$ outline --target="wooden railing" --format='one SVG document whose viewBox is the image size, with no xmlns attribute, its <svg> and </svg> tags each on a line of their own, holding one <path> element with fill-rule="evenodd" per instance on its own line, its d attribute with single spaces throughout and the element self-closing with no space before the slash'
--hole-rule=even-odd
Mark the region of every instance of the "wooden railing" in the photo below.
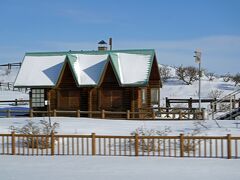
<svg viewBox="0 0 240 180">
<path fill-rule="evenodd" d="M 16 99 L 14 100 L 0 100 L 0 104 L 9 104 L 9 103 L 16 106 L 21 105 L 25 105 L 29 104 L 30 100 Z"/>
<path fill-rule="evenodd" d="M 129 110 L 120 112 L 110 111 L 100 110 L 102 111 L 82 111 L 78 110 L 74 111 L 54 110 L 50 111 L 33 111 L 31 108 L 29 111 L 13 110 L 0 110 L 0 113 L 5 113 L 5 117 L 11 117 L 14 113 L 17 114 L 17 113 L 22 114 L 29 114 L 30 117 L 47 116 L 57 117 L 58 116 L 68 116 L 70 115 L 76 117 L 84 117 L 84 115 L 88 117 L 102 118 L 103 119 L 109 118 L 126 119 L 146 119 L 153 120 L 162 119 L 183 120 L 200 119 L 204 119 L 204 115 L 203 111 L 199 112 L 197 109 L 191 108 L 193 109 L 183 108 L 150 108 L 148 109 L 141 109 L 140 108 L 138 112 L 132 112 Z"/>
<path fill-rule="evenodd" d="M 166 101 L 165 104 L 167 105 L 165 106 L 170 108 L 172 104 L 186 104 L 188 108 L 192 108 L 193 106 L 193 104 L 199 103 L 199 99 L 191 99 L 193 98 L 185 99 L 174 99 L 166 97 Z M 229 97 L 221 101 L 221 103 L 228 103 L 232 105 L 232 108 L 236 108 L 240 107 L 240 98 L 236 99 L 236 97 L 231 99 Z M 214 103 L 219 101 L 220 100 L 215 98 L 211 99 L 210 98 L 208 99 L 201 99 L 201 103 L 209 103 L 210 106 L 209 106 L 214 112 L 217 111 L 217 103 Z"/>
<path fill-rule="evenodd" d="M 15 66 L 20 67 L 21 67 L 22 62 L 21 64 L 21 62 L 17 63 L 13 63 L 1 64 L 0 66 L 4 67 L 2 66 L 8 67 L 8 69 L 10 69 Z"/>
<path fill-rule="evenodd" d="M 226 136 L 185 136 L 181 134 L 178 136 L 138 136 L 137 134 L 134 136 L 120 136 L 98 135 L 94 133 L 90 135 L 57 135 L 53 134 L 47 135 L 31 135 L 15 134 L 14 132 L 11 134 L 0 134 L 0 154 L 3 155 L 84 155 L 117 156 L 150 156 L 173 157 L 187 157 L 210 158 L 240 158 L 239 145 L 240 137 L 234 137 L 229 134 Z"/>
</svg>

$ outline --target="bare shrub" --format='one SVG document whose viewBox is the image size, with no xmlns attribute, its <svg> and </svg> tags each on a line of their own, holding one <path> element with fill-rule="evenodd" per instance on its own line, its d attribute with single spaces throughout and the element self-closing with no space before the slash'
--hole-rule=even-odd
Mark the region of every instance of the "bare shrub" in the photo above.
<svg viewBox="0 0 240 180">
<path fill-rule="evenodd" d="M 196 68 L 192 66 L 184 67 L 181 66 L 176 69 L 176 74 L 180 81 L 181 79 L 185 84 L 190 85 L 195 81 L 198 79 L 198 72 L 197 68 Z"/>
<path fill-rule="evenodd" d="M 170 72 L 170 68 L 167 67 L 167 66 L 164 66 L 160 67 L 160 75 L 163 82 L 166 82 L 171 76 Z"/>
<path fill-rule="evenodd" d="M 207 72 L 206 75 L 209 81 L 213 81 L 215 78 L 215 74 L 211 72 Z"/>
<path fill-rule="evenodd" d="M 217 98 L 215 99 L 219 98 L 220 98 L 220 97 L 223 93 L 224 92 L 217 89 L 216 90 L 212 90 L 208 93 L 208 97 L 213 99 Z"/>
<path fill-rule="evenodd" d="M 29 135 L 26 139 L 23 140 L 23 142 L 27 147 L 32 148 L 42 148 L 42 149 L 46 148 L 50 148 L 51 146 L 50 140 L 48 136 L 52 133 L 57 133 L 56 129 L 59 127 L 59 123 L 56 123 L 56 122 L 52 124 L 51 123 L 44 120 L 40 120 L 40 123 L 38 124 L 30 120 L 27 120 L 27 124 L 22 127 L 18 128 L 20 127 L 10 126 L 9 128 L 10 130 L 20 134 Z M 34 134 L 35 135 L 46 135 L 46 137 L 42 137 L 40 138 L 34 137 Z M 32 134 L 33 136 L 31 136 Z"/>
<path fill-rule="evenodd" d="M 228 73 L 222 76 L 224 82 L 229 82 L 231 80 L 231 76 L 230 73 Z"/>
<path fill-rule="evenodd" d="M 187 153 L 196 151 L 199 144 L 203 140 L 197 139 L 192 139 L 186 138 L 185 140 L 184 138 L 183 146 L 184 152 L 186 152 Z M 207 129 L 209 128 L 205 125 L 205 121 L 203 120 L 199 120 L 194 122 L 194 129 L 186 134 L 184 135 L 187 136 L 191 137 L 193 136 L 197 136 L 201 134 L 202 132 L 201 126 L 202 127 L 206 129 Z"/>
<path fill-rule="evenodd" d="M 171 128 L 169 127 L 165 127 L 163 130 L 147 129 L 143 127 L 139 127 L 141 128 L 138 128 L 132 132 L 131 133 L 132 137 L 133 136 L 137 134 L 141 136 L 166 136 L 171 132 Z M 157 146 L 158 146 L 154 140 L 155 139 L 140 139 L 138 143 L 139 143 L 139 149 L 143 151 L 153 151 L 157 150 Z M 160 146 L 163 142 L 163 140 L 160 140 L 158 142 Z M 134 146 L 135 144 L 136 143 L 132 142 L 131 146 Z"/>
<path fill-rule="evenodd" d="M 240 85 L 240 73 L 235 74 L 237 75 L 232 76 L 231 80 L 232 78 L 232 80 L 235 84 L 236 87 L 239 83 Z"/>
</svg>

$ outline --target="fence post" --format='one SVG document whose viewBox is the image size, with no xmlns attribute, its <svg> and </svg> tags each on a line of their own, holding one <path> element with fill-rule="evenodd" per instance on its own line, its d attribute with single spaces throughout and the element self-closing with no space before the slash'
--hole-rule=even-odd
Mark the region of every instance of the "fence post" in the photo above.
<svg viewBox="0 0 240 180">
<path fill-rule="evenodd" d="M 214 105 L 213 109 L 214 107 L 214 112 L 218 111 L 217 110 L 217 98 L 214 98 Z"/>
<path fill-rule="evenodd" d="M 15 132 L 13 131 L 11 135 L 12 141 L 12 155 L 15 155 Z"/>
<path fill-rule="evenodd" d="M 96 134 L 94 133 L 92 133 L 91 137 L 92 135 L 92 155 L 96 155 Z"/>
<path fill-rule="evenodd" d="M 184 134 L 180 134 L 180 157 L 184 157 Z"/>
<path fill-rule="evenodd" d="M 188 101 L 188 108 L 191 109 L 192 109 L 192 99 L 191 97 Z"/>
<path fill-rule="evenodd" d="M 155 113 L 153 108 L 152 111 L 152 119 L 155 119 Z"/>
<path fill-rule="evenodd" d="M 53 116 L 56 117 L 57 115 L 56 109 L 54 109 L 53 112 Z"/>
<path fill-rule="evenodd" d="M 166 97 L 166 102 L 165 103 L 167 108 L 170 107 L 170 103 L 168 97 Z"/>
<path fill-rule="evenodd" d="M 9 109 L 7 111 L 7 117 L 10 118 L 11 117 L 11 113 Z"/>
<path fill-rule="evenodd" d="M 101 118 L 104 119 L 105 119 L 105 110 L 102 110 L 101 114 Z"/>
<path fill-rule="evenodd" d="M 30 117 L 33 117 L 33 109 L 30 109 Z"/>
<path fill-rule="evenodd" d="M 127 110 L 127 120 L 131 119 L 130 118 L 130 112 L 131 111 Z"/>
<path fill-rule="evenodd" d="M 15 100 L 15 106 L 19 105 L 18 104 L 18 100 L 16 98 Z"/>
<path fill-rule="evenodd" d="M 179 114 L 179 118 L 181 121 L 182 117 L 182 111 L 180 109 Z"/>
<path fill-rule="evenodd" d="M 80 117 L 80 110 L 77 110 L 77 117 Z"/>
<path fill-rule="evenodd" d="M 230 159 L 231 159 L 232 155 L 231 154 L 231 134 L 227 134 L 227 158 Z"/>
<path fill-rule="evenodd" d="M 139 142 L 139 138 L 138 134 L 135 134 L 135 156 L 138 156 Z"/>
<path fill-rule="evenodd" d="M 53 156 L 54 155 L 55 143 L 54 133 L 52 130 L 51 135 L 51 156 Z"/>
</svg>

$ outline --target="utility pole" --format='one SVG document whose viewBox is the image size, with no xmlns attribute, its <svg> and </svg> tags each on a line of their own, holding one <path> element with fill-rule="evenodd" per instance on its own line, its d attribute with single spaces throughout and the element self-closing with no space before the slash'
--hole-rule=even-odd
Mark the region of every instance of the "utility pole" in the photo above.
<svg viewBox="0 0 240 180">
<path fill-rule="evenodd" d="M 201 54 L 200 50 L 198 50 L 194 51 L 195 55 L 194 54 L 195 60 L 195 62 L 198 63 L 199 67 L 199 88 L 198 92 L 199 100 L 199 111 L 201 111 L 201 78 L 202 74 L 201 67 Z"/>
</svg>

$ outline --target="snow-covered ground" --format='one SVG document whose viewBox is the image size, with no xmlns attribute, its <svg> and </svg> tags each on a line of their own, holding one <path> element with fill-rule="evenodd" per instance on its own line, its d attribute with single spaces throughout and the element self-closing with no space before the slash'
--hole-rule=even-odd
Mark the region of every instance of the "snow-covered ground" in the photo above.
<svg viewBox="0 0 240 180">
<path fill-rule="evenodd" d="M 1 156 L 0 165 L 0 178 L 3 180 L 28 180 L 32 179 L 37 180 L 80 180 L 78 179 L 87 180 L 144 180 L 148 179 L 181 180 L 196 180 L 200 179 L 209 180 L 239 180 L 240 176 L 240 160 L 212 159 L 170 158 L 146 157 L 103 157 L 95 156 L 97 157 L 65 156 L 44 157 L 28 156 Z"/>
<path fill-rule="evenodd" d="M 204 127 L 198 124 L 196 126 L 196 121 L 189 121 L 191 120 L 183 121 L 149 121 L 125 120 L 105 120 L 101 119 L 81 118 L 57 117 L 53 117 L 55 118 L 51 118 L 52 122 L 57 122 L 60 124 L 60 128 L 58 130 L 59 134 L 83 134 L 87 135 L 93 133 L 100 135 L 128 135 L 136 129 L 142 127 L 146 129 L 164 130 L 165 128 L 169 127 L 171 131 L 168 135 L 178 135 L 181 133 L 187 134 L 192 132 L 196 127 L 200 128 L 201 132 L 202 133 L 198 135 L 213 135 L 218 136 L 229 134 L 240 136 L 240 126 L 238 129 L 235 123 L 239 120 L 224 120 L 218 121 L 221 127 L 220 129 L 213 120 L 204 121 L 206 122 L 202 124 L 206 127 Z M 38 124 L 40 120 L 45 120 L 49 121 L 47 117 L 43 118 L 0 118 L 0 133 L 11 133 L 9 126 L 14 125 L 12 126 L 21 127 L 28 122 L 26 120 L 31 120 Z"/>
</svg>

